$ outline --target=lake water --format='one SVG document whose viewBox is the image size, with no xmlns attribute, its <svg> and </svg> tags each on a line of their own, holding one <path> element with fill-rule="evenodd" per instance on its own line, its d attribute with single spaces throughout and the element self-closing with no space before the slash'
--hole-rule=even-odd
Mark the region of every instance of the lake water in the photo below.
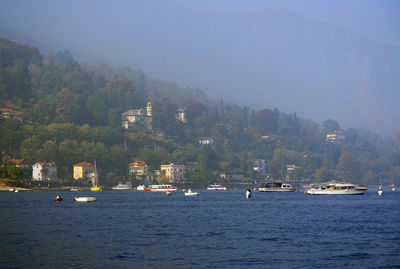
<svg viewBox="0 0 400 269">
<path fill-rule="evenodd" d="M 293 193 L 264 193 L 254 192 L 250 200 L 245 200 L 245 190 L 220 192 L 200 190 L 200 197 L 185 197 L 182 192 L 177 192 L 168 197 L 163 193 L 105 191 L 98 193 L 60 192 L 63 202 L 53 202 L 56 192 L 36 192 L 0 193 L 0 268 L 6 268 L 400 268 L 400 191 L 385 190 L 383 197 L 378 197 L 375 190 L 361 196 L 308 196 L 301 192 Z M 98 197 L 95 203 L 76 203 L 73 196 L 90 196 Z"/>
</svg>

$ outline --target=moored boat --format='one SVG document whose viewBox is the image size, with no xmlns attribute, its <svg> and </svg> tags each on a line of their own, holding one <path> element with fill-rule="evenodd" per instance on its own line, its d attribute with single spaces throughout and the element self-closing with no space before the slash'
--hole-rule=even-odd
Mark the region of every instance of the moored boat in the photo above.
<svg viewBox="0 0 400 269">
<path fill-rule="evenodd" d="M 74 199 L 78 202 L 94 202 L 96 201 L 96 197 L 75 197 Z"/>
<path fill-rule="evenodd" d="M 96 160 L 94 160 L 94 182 L 93 187 L 90 188 L 90 191 L 92 191 L 96 192 L 101 191 L 101 187 L 99 186 L 98 173 L 97 174 Z"/>
<path fill-rule="evenodd" d="M 172 192 L 177 191 L 177 188 L 175 186 L 168 184 L 161 184 L 157 185 L 149 185 L 144 187 L 144 191 L 159 192 L 165 192 L 169 191 Z"/>
<path fill-rule="evenodd" d="M 292 186 L 292 185 L 288 183 L 278 182 L 268 182 L 261 184 L 259 188 L 259 192 L 293 192 L 297 189 Z"/>
<path fill-rule="evenodd" d="M 126 182 L 126 184 L 124 184 L 121 182 L 119 182 L 119 184 L 113 187 L 112 186 L 112 190 L 130 190 L 134 187 L 132 187 L 132 183 L 130 182 Z"/>
<path fill-rule="evenodd" d="M 138 185 L 136 189 L 139 191 L 144 191 L 145 189 L 145 185 L 139 185 L 139 187 Z"/>
<path fill-rule="evenodd" d="M 186 196 L 198 196 L 201 195 L 197 192 L 192 192 L 191 189 L 187 189 L 189 190 L 183 194 Z"/>
<path fill-rule="evenodd" d="M 207 188 L 207 190 L 216 190 L 220 191 L 221 190 L 225 191 L 226 189 L 226 187 L 218 184 L 211 184 L 213 185 L 209 185 Z"/>
<path fill-rule="evenodd" d="M 312 195 L 362 195 L 367 191 L 367 187 L 360 187 L 355 185 L 351 183 L 344 183 L 328 182 L 330 183 L 314 184 L 310 185 L 308 189 L 306 191 L 307 194 Z"/>
</svg>

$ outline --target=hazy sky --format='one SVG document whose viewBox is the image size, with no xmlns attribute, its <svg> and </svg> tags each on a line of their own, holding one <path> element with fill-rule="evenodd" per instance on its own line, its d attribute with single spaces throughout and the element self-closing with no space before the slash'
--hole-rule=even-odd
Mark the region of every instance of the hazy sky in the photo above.
<svg viewBox="0 0 400 269">
<path fill-rule="evenodd" d="M 0 0 L 0 24 L 23 34 L 36 42 L 39 47 L 54 50 L 70 49 L 77 60 L 91 63 L 104 62 L 140 69 L 152 77 L 174 82 L 203 90 L 212 98 L 223 99 L 254 108 L 277 108 L 286 112 L 296 112 L 299 116 L 319 122 L 332 118 L 340 122 L 343 127 L 361 127 L 381 133 L 392 133 L 400 131 L 400 92 L 400 15 L 400 1 L 394 0 L 373 1 L 369 0 L 306 0 L 302 1 L 286 0 L 122 0 L 115 1 L 97 0 L 37 0 Z"/>
<path fill-rule="evenodd" d="M 213 12 L 233 14 L 239 12 L 247 10 L 261 10 L 271 8 L 286 8 L 306 17 L 312 18 L 321 22 L 336 24 L 363 35 L 373 40 L 395 45 L 400 45 L 400 1 L 396 0 L 305 0 L 301 1 L 297 0 L 250 0 L 246 1 L 242 0 L 175 0 L 186 6 Z"/>
</svg>

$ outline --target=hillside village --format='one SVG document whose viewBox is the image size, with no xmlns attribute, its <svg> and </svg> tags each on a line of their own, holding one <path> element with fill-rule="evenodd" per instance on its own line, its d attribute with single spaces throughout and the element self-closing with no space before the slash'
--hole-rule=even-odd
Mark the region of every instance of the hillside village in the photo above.
<svg viewBox="0 0 400 269">
<path fill-rule="evenodd" d="M 33 186 L 38 184 L 67 185 L 81 184 L 91 186 L 94 175 L 94 160 L 96 160 L 101 184 L 111 186 L 124 179 L 138 186 L 149 176 L 155 181 L 182 184 L 205 184 L 220 182 L 240 184 L 259 182 L 265 180 L 297 180 L 303 182 L 319 182 L 331 180 L 342 180 L 374 185 L 381 179 L 388 183 L 400 184 L 400 136 L 383 137 L 358 129 L 342 129 L 339 123 L 331 119 L 318 123 L 303 119 L 295 114 L 268 108 L 256 110 L 234 104 L 225 104 L 223 100 L 210 100 L 199 90 L 149 78 L 141 71 L 112 67 L 106 64 L 90 65 L 76 63 L 69 52 L 65 51 L 52 55 L 44 56 L 35 48 L 0 38 L 0 140 L 1 158 L 0 177 L 27 186 Z"/>
</svg>

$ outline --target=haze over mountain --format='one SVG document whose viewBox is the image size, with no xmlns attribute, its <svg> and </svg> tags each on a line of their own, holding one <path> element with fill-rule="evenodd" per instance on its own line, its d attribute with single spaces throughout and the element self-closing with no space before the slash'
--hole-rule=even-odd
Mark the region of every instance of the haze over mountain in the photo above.
<svg viewBox="0 0 400 269">
<path fill-rule="evenodd" d="M 249 10 L 230 14 L 199 10 L 170 0 L 122 1 L 115 2 L 103 1 L 55 1 L 45 0 L 40 2 L 28 1 L 4 1 L 0 3 L 0 17 L 9 27 L 47 48 L 60 49 L 70 49 L 78 60 L 90 62 L 107 62 L 117 65 L 125 65 L 144 70 L 148 74 L 154 77 L 200 88 L 213 98 L 220 98 L 256 108 L 278 108 L 284 111 L 297 113 L 301 116 L 317 121 L 333 118 L 341 123 L 343 127 L 360 127 L 383 134 L 391 134 L 400 130 L 399 88 L 400 84 L 400 48 L 373 41 L 339 26 L 324 23 L 300 15 L 288 9 Z"/>
</svg>

